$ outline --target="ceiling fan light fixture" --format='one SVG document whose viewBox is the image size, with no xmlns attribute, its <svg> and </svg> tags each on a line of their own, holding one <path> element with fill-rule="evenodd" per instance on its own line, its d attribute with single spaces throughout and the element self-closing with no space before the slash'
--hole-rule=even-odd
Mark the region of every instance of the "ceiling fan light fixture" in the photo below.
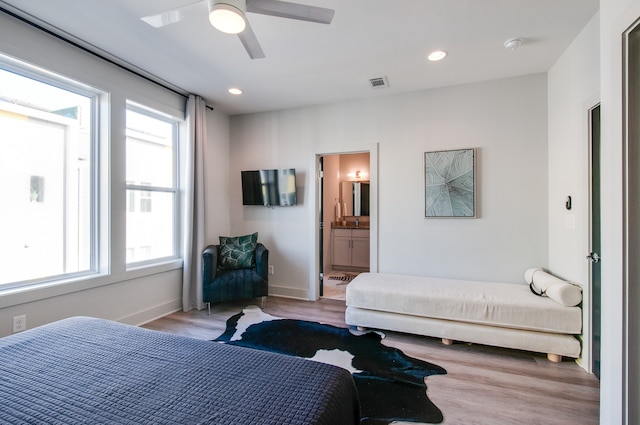
<svg viewBox="0 0 640 425">
<path fill-rule="evenodd" d="M 246 20 L 242 10 L 232 5 L 224 3 L 218 3 L 211 6 L 209 16 L 209 20 L 212 26 L 220 31 L 230 34 L 237 34 L 242 32 L 246 27 Z"/>
</svg>

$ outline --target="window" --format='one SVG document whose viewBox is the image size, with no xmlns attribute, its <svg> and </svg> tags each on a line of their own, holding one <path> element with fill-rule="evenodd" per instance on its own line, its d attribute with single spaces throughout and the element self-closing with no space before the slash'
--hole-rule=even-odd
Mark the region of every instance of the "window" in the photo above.
<svg viewBox="0 0 640 425">
<path fill-rule="evenodd" d="M 152 212 L 151 207 L 152 209 L 152 204 L 151 202 L 152 200 L 150 191 L 140 191 L 140 212 L 144 213 L 148 213 Z"/>
<path fill-rule="evenodd" d="M 0 55 L 0 197 L 2 204 L 0 211 L 0 256 L 2 263 L 0 270 L 0 286 L 16 285 L 93 272 L 96 268 L 97 254 L 96 233 L 96 170 L 97 132 L 95 128 L 99 91 Z"/>
<path fill-rule="evenodd" d="M 127 194 L 126 241 L 126 264 L 142 263 L 160 259 L 177 257 L 178 228 L 177 217 L 179 218 L 177 180 L 177 145 L 178 121 L 162 114 L 130 103 L 127 108 L 126 169 Z"/>
</svg>

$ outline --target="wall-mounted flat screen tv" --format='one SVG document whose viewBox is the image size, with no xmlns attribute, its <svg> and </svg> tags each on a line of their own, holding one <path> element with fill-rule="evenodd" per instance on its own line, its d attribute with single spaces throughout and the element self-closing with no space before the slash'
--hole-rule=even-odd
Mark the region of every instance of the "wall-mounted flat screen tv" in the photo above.
<svg viewBox="0 0 640 425">
<path fill-rule="evenodd" d="M 296 177 L 294 168 L 288 169 L 277 169 L 241 171 L 243 205 L 284 206 L 293 206 L 297 204 L 296 187 Z"/>
</svg>

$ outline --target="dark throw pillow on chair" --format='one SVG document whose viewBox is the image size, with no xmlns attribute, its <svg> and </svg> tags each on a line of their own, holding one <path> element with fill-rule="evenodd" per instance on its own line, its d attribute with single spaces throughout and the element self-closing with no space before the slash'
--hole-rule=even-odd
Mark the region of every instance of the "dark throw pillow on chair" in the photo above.
<svg viewBox="0 0 640 425">
<path fill-rule="evenodd" d="M 255 252 L 257 244 L 258 234 L 257 232 L 250 235 L 231 237 L 219 236 L 220 248 L 220 255 L 221 267 L 225 269 L 238 269 L 251 268 L 255 266 Z"/>
</svg>

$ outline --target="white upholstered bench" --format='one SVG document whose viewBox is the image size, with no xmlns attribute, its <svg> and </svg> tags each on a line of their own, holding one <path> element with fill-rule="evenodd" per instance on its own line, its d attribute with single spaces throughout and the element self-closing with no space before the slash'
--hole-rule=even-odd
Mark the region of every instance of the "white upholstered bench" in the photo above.
<svg viewBox="0 0 640 425">
<path fill-rule="evenodd" d="M 581 351 L 581 345 L 575 335 L 580 335 L 582 327 L 582 313 L 580 307 L 567 307 L 549 298 L 534 295 L 528 286 L 523 284 L 480 282 L 391 274 L 363 273 L 354 279 L 346 288 L 346 323 L 353 326 L 388 330 L 441 338 L 445 344 L 451 344 L 454 340 L 529 351 L 546 353 L 550 361 L 561 361 L 562 356 L 577 358 Z"/>
</svg>

